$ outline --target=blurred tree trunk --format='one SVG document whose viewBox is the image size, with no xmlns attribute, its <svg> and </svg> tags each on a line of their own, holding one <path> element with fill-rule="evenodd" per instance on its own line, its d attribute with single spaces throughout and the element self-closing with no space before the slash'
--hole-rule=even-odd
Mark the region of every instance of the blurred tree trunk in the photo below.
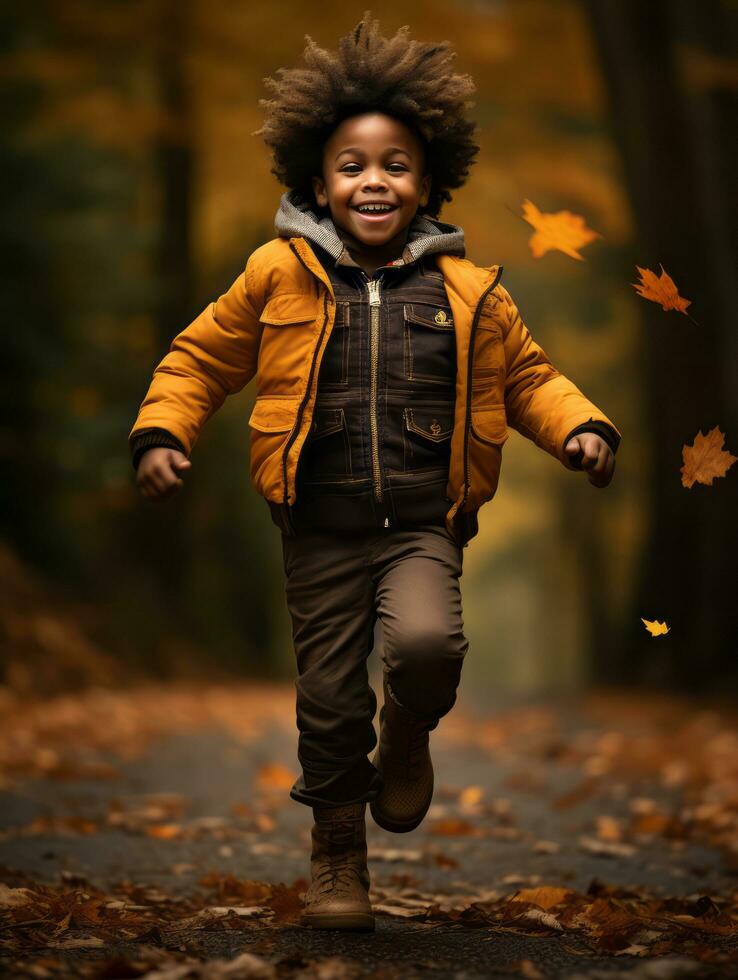
<svg viewBox="0 0 738 980">
<path fill-rule="evenodd" d="M 160 288 L 155 316 L 160 360 L 167 352 L 174 337 L 190 323 L 197 313 L 193 261 L 193 219 L 192 215 L 194 159 L 196 140 L 191 92 L 186 63 L 192 44 L 191 26 L 192 0 L 159 0 L 157 31 L 153 46 L 153 71 L 162 122 L 157 142 L 153 149 L 154 177 L 160 196 L 160 228 L 154 264 Z M 185 612 L 182 593 L 185 585 L 189 560 L 188 529 L 191 525 L 192 493 L 180 493 L 176 508 L 168 508 L 166 541 L 167 547 L 159 568 L 160 577 L 175 607 Z"/>
<path fill-rule="evenodd" d="M 647 538 L 627 624 L 600 662 L 602 680 L 658 683 L 690 689 L 725 685 L 738 677 L 735 587 L 735 469 L 709 486 L 695 484 L 690 490 L 681 485 L 682 445 L 717 425 L 726 436 L 726 449 L 738 453 L 738 361 L 736 321 L 736 223 L 731 207 L 736 161 L 734 122 L 737 117 L 736 54 L 737 9 L 715 0 L 696 5 L 687 0 L 585 0 L 610 102 L 612 124 L 635 217 L 638 240 L 624 272 L 630 282 L 637 281 L 636 263 L 660 273 L 660 262 L 691 304 L 692 320 L 643 300 L 642 359 L 632 367 L 643 375 L 648 475 Z M 672 631 L 655 640 L 646 633 L 640 618 L 666 620 Z M 628 436 L 624 433 L 623 450 L 628 453 Z"/>
</svg>

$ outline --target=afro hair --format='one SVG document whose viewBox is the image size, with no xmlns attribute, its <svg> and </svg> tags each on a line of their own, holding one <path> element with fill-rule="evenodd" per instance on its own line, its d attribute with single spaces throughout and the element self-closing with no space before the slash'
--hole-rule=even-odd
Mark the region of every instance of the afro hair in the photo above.
<svg viewBox="0 0 738 980">
<path fill-rule="evenodd" d="M 431 176 L 430 198 L 423 212 L 437 218 L 444 202 L 451 201 L 450 191 L 463 185 L 480 147 L 474 142 L 475 124 L 463 115 L 472 104 L 468 98 L 476 89 L 470 76 L 453 73 L 451 63 L 455 55 L 448 42 L 422 43 L 409 38 L 409 27 L 401 27 L 391 39 L 380 36 L 378 22 L 367 12 L 354 29 L 340 39 L 335 53 L 321 48 L 306 34 L 305 67 L 277 69 L 277 78 L 263 79 L 274 98 L 258 100 L 266 110 L 264 125 L 253 135 L 261 135 L 272 152 L 272 172 L 282 184 L 313 203 L 312 177 L 323 174 L 323 146 L 335 128 L 347 117 L 378 110 L 405 123 L 421 140 L 425 149 L 426 170 Z"/>
</svg>

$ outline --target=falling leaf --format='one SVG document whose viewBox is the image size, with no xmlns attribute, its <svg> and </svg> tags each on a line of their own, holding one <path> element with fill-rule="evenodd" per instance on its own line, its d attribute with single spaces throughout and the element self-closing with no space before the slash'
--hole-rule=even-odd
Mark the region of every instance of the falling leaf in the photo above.
<svg viewBox="0 0 738 980">
<path fill-rule="evenodd" d="M 595 239 L 603 236 L 587 227 L 583 217 L 567 210 L 551 213 L 542 212 L 530 201 L 526 199 L 523 203 L 523 219 L 537 230 L 529 240 L 529 246 L 534 258 L 541 258 L 547 251 L 557 249 L 577 260 L 585 261 L 578 250 Z"/>
<path fill-rule="evenodd" d="M 685 310 L 692 302 L 681 297 L 674 282 L 661 265 L 661 275 L 657 276 L 654 272 L 646 268 L 636 267 L 641 277 L 641 283 L 631 283 L 638 293 L 645 298 L 660 304 L 665 311 L 675 309 L 687 315 Z"/>
<path fill-rule="evenodd" d="M 682 477 L 682 485 L 690 489 L 696 481 L 711 487 L 714 477 L 723 477 L 738 458 L 722 448 L 725 441 L 725 433 L 721 432 L 718 425 L 703 436 L 701 428 L 695 438 L 692 446 L 682 445 L 683 465 L 680 470 Z"/>
<path fill-rule="evenodd" d="M 644 624 L 649 632 L 653 636 L 664 635 L 670 631 L 670 630 L 665 621 L 660 624 L 657 620 L 649 621 L 641 617 L 641 620 Z"/>
</svg>

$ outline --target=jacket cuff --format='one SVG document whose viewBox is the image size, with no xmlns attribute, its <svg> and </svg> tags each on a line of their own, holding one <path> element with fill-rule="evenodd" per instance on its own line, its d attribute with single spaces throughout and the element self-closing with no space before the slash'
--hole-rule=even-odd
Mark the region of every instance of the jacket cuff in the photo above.
<svg viewBox="0 0 738 980">
<path fill-rule="evenodd" d="M 166 430 L 161 428 L 140 429 L 129 441 L 133 469 L 137 470 L 141 458 L 145 452 L 152 448 L 161 447 L 176 449 L 186 455 L 184 446 L 176 437 Z"/>
<path fill-rule="evenodd" d="M 621 440 L 619 435 L 615 429 L 607 423 L 600 420 L 594 421 L 591 418 L 589 421 L 581 424 L 572 429 L 564 440 L 563 445 L 565 447 L 573 436 L 585 432 L 593 432 L 601 437 L 608 445 L 613 453 L 616 454 Z M 568 458 L 570 463 L 575 469 L 582 469 L 581 458 L 581 452 Z"/>
</svg>

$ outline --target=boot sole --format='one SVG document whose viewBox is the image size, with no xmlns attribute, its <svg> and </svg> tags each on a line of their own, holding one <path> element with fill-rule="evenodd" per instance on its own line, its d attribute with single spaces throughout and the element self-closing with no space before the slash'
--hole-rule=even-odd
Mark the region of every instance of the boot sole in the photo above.
<svg viewBox="0 0 738 980">
<path fill-rule="evenodd" d="M 370 803 L 370 811 L 375 823 L 383 829 L 396 833 L 407 833 L 417 828 L 423 821 L 428 811 L 429 807 L 418 817 L 409 822 L 400 823 L 387 818 L 383 812 Z"/>
<path fill-rule="evenodd" d="M 401 822 L 393 820 L 384 814 L 375 800 L 369 802 L 370 811 L 375 823 L 383 829 L 395 833 L 405 833 L 410 832 L 418 827 L 422 822 L 427 814 L 432 801 L 433 789 L 432 790 L 428 805 L 422 813 L 408 821 Z M 372 763 L 378 770 L 380 767 L 380 755 L 378 750 L 372 759 Z"/>
<path fill-rule="evenodd" d="M 300 919 L 300 924 L 305 927 L 316 929 L 331 929 L 365 931 L 375 931 L 375 919 L 373 914 L 356 912 L 357 913 L 327 913 L 303 914 Z"/>
</svg>

